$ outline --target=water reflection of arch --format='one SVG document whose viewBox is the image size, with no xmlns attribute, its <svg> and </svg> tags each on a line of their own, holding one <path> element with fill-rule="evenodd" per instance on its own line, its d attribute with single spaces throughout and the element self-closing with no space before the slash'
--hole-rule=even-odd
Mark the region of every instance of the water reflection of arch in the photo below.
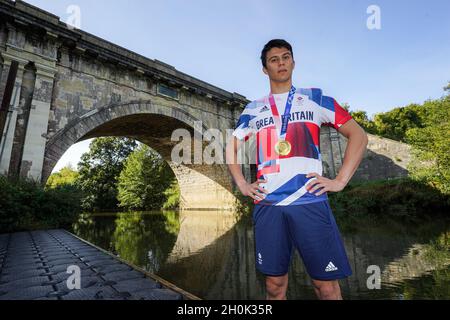
<svg viewBox="0 0 450 320">
<path fill-rule="evenodd" d="M 251 223 L 248 218 L 244 218 L 227 230 L 223 229 L 219 231 L 217 227 L 221 218 L 216 214 L 202 212 L 197 219 L 187 219 L 181 222 L 179 236 L 166 264 L 159 274 L 181 287 L 186 288 L 203 298 L 226 299 L 264 299 L 263 279 L 255 270 L 253 233 Z M 425 250 L 417 243 L 427 243 L 446 229 L 438 224 L 430 227 L 425 238 L 413 232 L 403 234 L 399 238 L 398 226 L 394 226 L 391 231 L 380 228 L 371 228 L 351 233 L 344 233 L 344 242 L 354 274 L 349 278 L 341 282 L 344 294 L 348 297 L 357 298 L 366 294 L 369 299 L 374 292 L 368 292 L 366 284 L 368 274 L 366 274 L 368 265 L 378 265 L 384 273 L 382 280 L 399 281 L 408 279 L 408 275 L 398 269 L 395 265 L 407 265 L 410 273 L 409 278 L 425 275 L 434 266 L 426 261 L 423 254 L 411 256 L 413 250 Z M 297 256 L 293 261 L 290 272 L 290 282 L 288 295 L 291 297 L 314 298 L 314 294 L 310 285 L 310 280 Z M 208 225 L 207 219 L 211 219 L 210 228 L 210 239 L 202 239 L 203 247 L 186 236 L 190 234 L 198 238 L 200 233 L 206 237 Z M 196 225 L 196 221 L 201 221 L 201 228 Z"/>
</svg>

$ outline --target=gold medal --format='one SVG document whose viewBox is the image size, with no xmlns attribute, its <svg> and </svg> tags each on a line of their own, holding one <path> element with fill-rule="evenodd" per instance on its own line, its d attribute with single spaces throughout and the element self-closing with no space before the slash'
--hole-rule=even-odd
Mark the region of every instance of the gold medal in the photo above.
<svg viewBox="0 0 450 320">
<path fill-rule="evenodd" d="M 290 153 L 291 149 L 291 145 L 288 141 L 284 140 L 280 140 L 282 141 L 278 141 L 275 146 L 275 152 L 280 155 L 285 156 L 286 156 Z"/>
</svg>

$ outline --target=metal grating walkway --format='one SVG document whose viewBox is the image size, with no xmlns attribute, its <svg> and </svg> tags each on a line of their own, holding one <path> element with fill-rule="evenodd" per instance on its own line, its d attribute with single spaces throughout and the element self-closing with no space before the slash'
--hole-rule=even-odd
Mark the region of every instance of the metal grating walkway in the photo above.
<svg viewBox="0 0 450 320">
<path fill-rule="evenodd" d="M 174 286 L 170 287 L 164 286 L 158 281 L 148 278 L 146 274 L 134 268 L 111 255 L 63 230 L 48 230 L 44 231 L 23 232 L 7 234 L 0 234 L 0 300 L 95 300 L 99 299 L 118 300 L 177 300 L 193 298 L 183 294 L 183 290 L 179 290 Z M 67 281 L 71 274 L 67 272 L 67 268 L 72 265 L 77 265 L 81 271 L 81 289 L 68 290 Z"/>
</svg>

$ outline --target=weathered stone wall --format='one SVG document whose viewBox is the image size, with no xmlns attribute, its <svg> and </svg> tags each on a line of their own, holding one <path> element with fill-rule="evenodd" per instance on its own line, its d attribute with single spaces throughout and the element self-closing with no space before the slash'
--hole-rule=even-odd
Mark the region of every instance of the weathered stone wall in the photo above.
<svg viewBox="0 0 450 320">
<path fill-rule="evenodd" d="M 411 159 L 411 147 L 407 144 L 370 134 L 368 134 L 369 142 L 362 161 L 354 175 L 352 181 L 362 181 L 395 178 L 407 176 L 408 172 L 407 167 Z M 345 137 L 341 136 L 342 145 L 341 146 L 344 152 L 347 144 L 347 140 Z"/>
<path fill-rule="evenodd" d="M 146 100 L 150 99 L 152 91 L 152 84 L 142 76 L 136 73 L 132 75 L 123 70 L 105 62 L 87 58 L 73 52 L 69 52 L 65 47 L 60 50 L 60 58 L 57 65 L 57 73 L 55 79 L 55 87 L 52 99 L 48 132 L 49 137 L 65 127 L 70 121 L 76 121 L 82 116 L 90 111 L 116 103 L 139 100 Z"/>
<path fill-rule="evenodd" d="M 233 108 L 225 104 L 215 101 L 210 98 L 193 94 L 182 88 L 178 88 L 179 101 L 156 94 L 156 84 L 153 80 L 139 72 L 129 70 L 110 63 L 61 50 L 60 54 L 61 58 L 57 66 L 58 70 L 55 80 L 55 87 L 52 101 L 49 128 L 49 137 L 65 127 L 69 122 L 76 121 L 82 116 L 94 110 L 120 103 L 151 100 L 155 104 L 164 107 L 171 107 L 180 109 L 188 113 L 203 123 L 206 128 L 214 128 L 223 129 L 234 125 Z"/>
<path fill-rule="evenodd" d="M 361 180 L 374 179 L 382 179 L 400 177 L 406 176 L 408 174 L 407 167 L 411 160 L 411 146 L 397 141 L 369 134 L 369 138 L 368 151 L 359 169 L 358 176 Z"/>
</svg>

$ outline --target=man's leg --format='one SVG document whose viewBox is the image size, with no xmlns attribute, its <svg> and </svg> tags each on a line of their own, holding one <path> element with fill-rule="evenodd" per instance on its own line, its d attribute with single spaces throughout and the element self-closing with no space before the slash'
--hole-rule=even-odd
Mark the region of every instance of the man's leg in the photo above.
<svg viewBox="0 0 450 320">
<path fill-rule="evenodd" d="M 283 208 L 277 206 L 261 205 L 256 204 L 254 208 L 253 213 L 253 217 L 255 241 L 255 260 L 257 270 L 265 276 L 266 292 L 266 297 L 268 300 L 277 299 L 286 299 L 286 294 L 288 282 L 288 271 L 293 251 L 293 245 L 286 226 L 284 217 L 282 213 Z"/>
<path fill-rule="evenodd" d="M 282 276 L 266 276 L 266 299 L 269 300 L 286 300 L 286 295 L 288 283 L 288 274 L 286 274 Z"/>
<path fill-rule="evenodd" d="M 287 216 L 290 234 L 293 235 L 293 239 L 295 246 L 298 250 L 305 265 L 307 271 L 313 281 L 314 288 L 319 299 L 342 299 L 339 284 L 336 279 L 340 279 L 348 277 L 352 272 L 338 228 L 327 201 L 321 201 L 297 206 L 286 206 Z M 331 279 L 327 281 L 324 279 Z"/>
<path fill-rule="evenodd" d="M 316 294 L 320 300 L 342 300 L 342 298 L 339 283 L 337 280 L 326 281 L 316 280 L 312 280 Z"/>
</svg>

